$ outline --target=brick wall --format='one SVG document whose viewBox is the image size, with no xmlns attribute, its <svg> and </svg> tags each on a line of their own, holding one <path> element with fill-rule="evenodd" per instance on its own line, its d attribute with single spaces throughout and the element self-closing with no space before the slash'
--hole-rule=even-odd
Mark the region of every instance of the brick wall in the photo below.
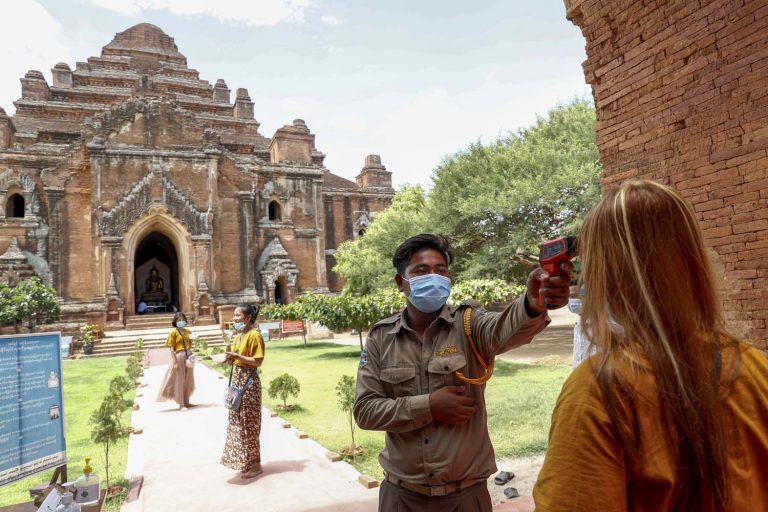
<svg viewBox="0 0 768 512">
<path fill-rule="evenodd" d="M 583 30 L 588 58 L 583 65 L 587 83 L 591 83 L 598 116 L 597 139 L 604 165 L 603 186 L 613 186 L 626 179 L 638 177 L 658 180 L 676 187 L 693 205 L 717 266 L 729 328 L 741 336 L 764 339 L 768 336 L 768 135 L 768 5 L 765 1 L 719 0 L 611 0 L 565 0 L 569 19 Z"/>
</svg>

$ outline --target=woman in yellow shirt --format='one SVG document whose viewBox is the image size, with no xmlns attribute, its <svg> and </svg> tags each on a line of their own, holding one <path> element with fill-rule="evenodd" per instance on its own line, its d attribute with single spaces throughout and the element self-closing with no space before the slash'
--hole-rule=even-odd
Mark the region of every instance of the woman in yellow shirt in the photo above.
<svg viewBox="0 0 768 512">
<path fill-rule="evenodd" d="M 553 413 L 548 452 L 533 492 L 537 511 L 599 512 L 728 511 L 768 511 L 768 357 L 725 331 L 717 290 L 718 286 L 694 211 L 675 190 L 651 181 L 630 181 L 608 192 L 586 218 L 579 239 L 584 295 L 581 322 L 599 352 L 582 363 L 566 381 Z"/>
<path fill-rule="evenodd" d="M 262 399 L 261 385 L 257 369 L 262 365 L 264 357 L 264 342 L 260 332 L 254 327 L 259 309 L 259 305 L 247 304 L 239 304 L 235 309 L 233 317 L 234 325 L 237 334 L 226 352 L 226 362 L 232 366 L 232 385 L 243 389 L 249 380 L 251 381 L 244 394 L 239 410 L 229 410 L 227 433 L 224 450 L 221 461 L 224 466 L 240 471 L 241 478 L 245 479 L 252 478 L 262 473 L 260 453 L 261 407 Z"/>
<path fill-rule="evenodd" d="M 162 382 L 157 401 L 175 400 L 180 409 L 194 407 L 189 401 L 195 387 L 193 368 L 187 368 L 186 363 L 187 357 L 192 355 L 191 331 L 186 329 L 187 321 L 185 314 L 179 311 L 174 316 L 172 322 L 173 329 L 169 333 L 165 345 L 171 351 L 171 362 Z"/>
</svg>

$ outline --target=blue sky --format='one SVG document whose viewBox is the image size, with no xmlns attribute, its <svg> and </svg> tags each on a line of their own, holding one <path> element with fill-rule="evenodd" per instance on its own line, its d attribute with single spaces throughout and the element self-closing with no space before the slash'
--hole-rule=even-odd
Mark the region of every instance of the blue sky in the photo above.
<svg viewBox="0 0 768 512">
<path fill-rule="evenodd" d="M 417 182 L 429 188 L 432 172 L 443 158 L 478 140 L 487 141 L 529 125 L 556 104 L 591 95 L 580 65 L 586 59 L 581 31 L 566 19 L 563 0 L 387 1 L 263 0 L 19 0 L 2 4 L 3 29 L 0 33 L 0 70 L 0 106 L 10 114 L 14 111 L 12 102 L 20 96 L 20 79 L 29 68 L 42 71 L 50 83 L 50 70 L 59 60 L 73 65 L 99 53 L 115 34 L 139 22 L 153 23 L 169 34 L 201 78 L 213 83 L 219 78 L 225 79 L 230 89 L 246 86 L 255 105 L 255 115 L 266 137 L 295 118 L 303 118 L 316 137 L 317 148 L 327 154 L 326 165 L 333 172 L 350 179 L 360 172 L 366 154 L 380 154 L 396 185 Z"/>
</svg>

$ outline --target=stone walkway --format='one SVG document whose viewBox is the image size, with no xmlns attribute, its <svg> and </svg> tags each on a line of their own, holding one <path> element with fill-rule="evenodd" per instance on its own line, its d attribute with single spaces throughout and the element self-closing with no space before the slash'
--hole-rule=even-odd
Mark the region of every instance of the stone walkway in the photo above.
<svg viewBox="0 0 768 512">
<path fill-rule="evenodd" d="M 138 499 L 123 505 L 123 512 L 132 512 L 238 510 L 257 510 L 273 512 L 287 512 L 376 511 L 378 489 L 367 489 L 357 482 L 358 472 L 345 462 L 331 462 L 325 458 L 326 449 L 310 439 L 298 439 L 295 429 L 282 428 L 282 419 L 271 417 L 265 408 L 261 436 L 263 475 L 245 482 L 236 477 L 236 472 L 219 464 L 226 428 L 226 410 L 221 404 L 226 381 L 202 364 L 195 366 L 196 390 L 191 399 L 199 407 L 179 412 L 173 402 L 156 403 L 154 399 L 167 366 L 162 359 L 168 358 L 167 351 L 150 351 L 152 361 L 142 380 L 147 386 L 138 388 L 140 409 L 133 412 L 133 427 L 144 429 L 142 434 L 130 436 L 127 475 L 143 476 L 144 480 Z"/>
</svg>

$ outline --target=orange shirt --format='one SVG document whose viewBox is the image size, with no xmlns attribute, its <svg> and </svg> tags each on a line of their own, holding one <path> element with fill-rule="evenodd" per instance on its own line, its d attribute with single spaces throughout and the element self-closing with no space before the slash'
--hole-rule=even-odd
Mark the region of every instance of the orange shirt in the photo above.
<svg viewBox="0 0 768 512">
<path fill-rule="evenodd" d="M 553 412 L 548 451 L 533 492 L 537 511 L 600 512 L 627 511 L 659 512 L 671 510 L 675 480 L 676 458 L 664 435 L 659 402 L 653 374 L 650 370 L 633 374 L 626 372 L 636 392 L 631 405 L 639 441 L 638 475 L 631 480 L 620 443 L 615 434 L 593 371 L 594 357 L 580 365 L 565 383 Z M 723 415 L 727 470 L 732 501 L 726 511 L 768 511 L 768 358 L 756 349 L 742 346 L 742 368 L 724 400 Z M 725 376 L 727 362 L 724 357 L 723 372 Z"/>
</svg>

